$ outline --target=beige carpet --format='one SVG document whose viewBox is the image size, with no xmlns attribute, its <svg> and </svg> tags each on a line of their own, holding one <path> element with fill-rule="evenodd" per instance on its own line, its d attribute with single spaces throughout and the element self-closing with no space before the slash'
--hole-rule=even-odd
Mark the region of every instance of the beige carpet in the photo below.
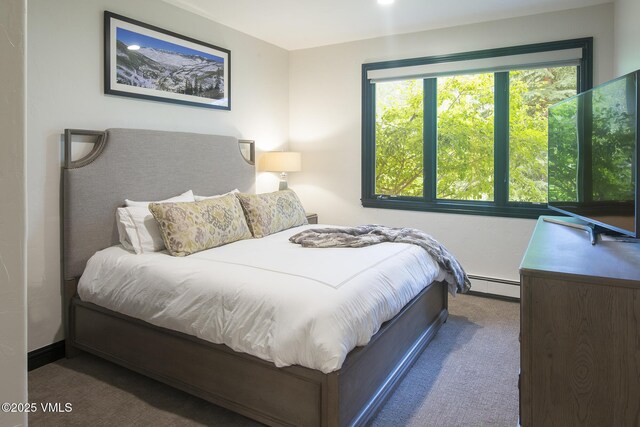
<svg viewBox="0 0 640 427">
<path fill-rule="evenodd" d="M 517 425 L 518 407 L 517 381 L 519 366 L 519 304 L 510 302 L 465 295 L 450 299 L 448 320 L 408 374 L 373 422 L 372 426 L 513 426 Z M 253 426 L 258 424 L 241 416 L 90 355 L 86 354 L 72 359 L 63 360 L 44 366 L 29 373 L 29 402 L 71 403 L 72 411 L 67 413 L 44 413 L 40 411 L 29 415 L 29 426 Z"/>
</svg>

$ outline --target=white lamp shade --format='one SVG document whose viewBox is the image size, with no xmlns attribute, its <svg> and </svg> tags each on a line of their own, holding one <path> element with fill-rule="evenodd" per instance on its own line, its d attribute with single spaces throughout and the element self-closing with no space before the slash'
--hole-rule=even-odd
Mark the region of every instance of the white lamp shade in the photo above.
<svg viewBox="0 0 640 427">
<path fill-rule="evenodd" d="M 262 170 L 270 172 L 296 172 L 301 171 L 301 153 L 297 152 L 268 152 L 263 154 L 262 159 Z"/>
</svg>

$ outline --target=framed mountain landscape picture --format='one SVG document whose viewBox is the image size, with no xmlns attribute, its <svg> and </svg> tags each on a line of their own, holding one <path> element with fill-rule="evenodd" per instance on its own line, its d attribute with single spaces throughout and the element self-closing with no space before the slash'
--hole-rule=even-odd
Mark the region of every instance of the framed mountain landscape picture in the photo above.
<svg viewBox="0 0 640 427">
<path fill-rule="evenodd" d="M 104 17 L 105 56 L 104 85 L 105 94 L 109 94 L 189 105 L 217 109 L 230 110 L 230 51 L 222 48 L 109 12 L 105 10 Z"/>
</svg>

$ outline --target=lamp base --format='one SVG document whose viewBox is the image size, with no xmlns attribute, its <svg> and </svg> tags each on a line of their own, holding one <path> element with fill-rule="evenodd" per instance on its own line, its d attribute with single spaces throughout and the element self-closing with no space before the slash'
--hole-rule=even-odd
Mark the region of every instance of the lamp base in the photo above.
<svg viewBox="0 0 640 427">
<path fill-rule="evenodd" d="M 287 177 L 287 173 L 285 172 L 281 172 L 280 176 L 279 187 L 279 191 L 287 190 L 288 188 Z"/>
</svg>

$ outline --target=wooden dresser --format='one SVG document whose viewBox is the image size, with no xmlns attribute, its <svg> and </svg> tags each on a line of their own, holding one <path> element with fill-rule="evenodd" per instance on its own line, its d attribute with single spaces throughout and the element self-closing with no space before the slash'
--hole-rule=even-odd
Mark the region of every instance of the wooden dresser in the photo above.
<svg viewBox="0 0 640 427">
<path fill-rule="evenodd" d="M 520 424 L 525 427 L 552 426 L 640 426 L 640 244 L 598 240 L 595 246 L 591 245 L 586 232 L 546 222 L 540 217 L 521 265 L 521 363 L 520 386 Z M 553 217 L 578 223 L 575 219 Z"/>
</svg>

